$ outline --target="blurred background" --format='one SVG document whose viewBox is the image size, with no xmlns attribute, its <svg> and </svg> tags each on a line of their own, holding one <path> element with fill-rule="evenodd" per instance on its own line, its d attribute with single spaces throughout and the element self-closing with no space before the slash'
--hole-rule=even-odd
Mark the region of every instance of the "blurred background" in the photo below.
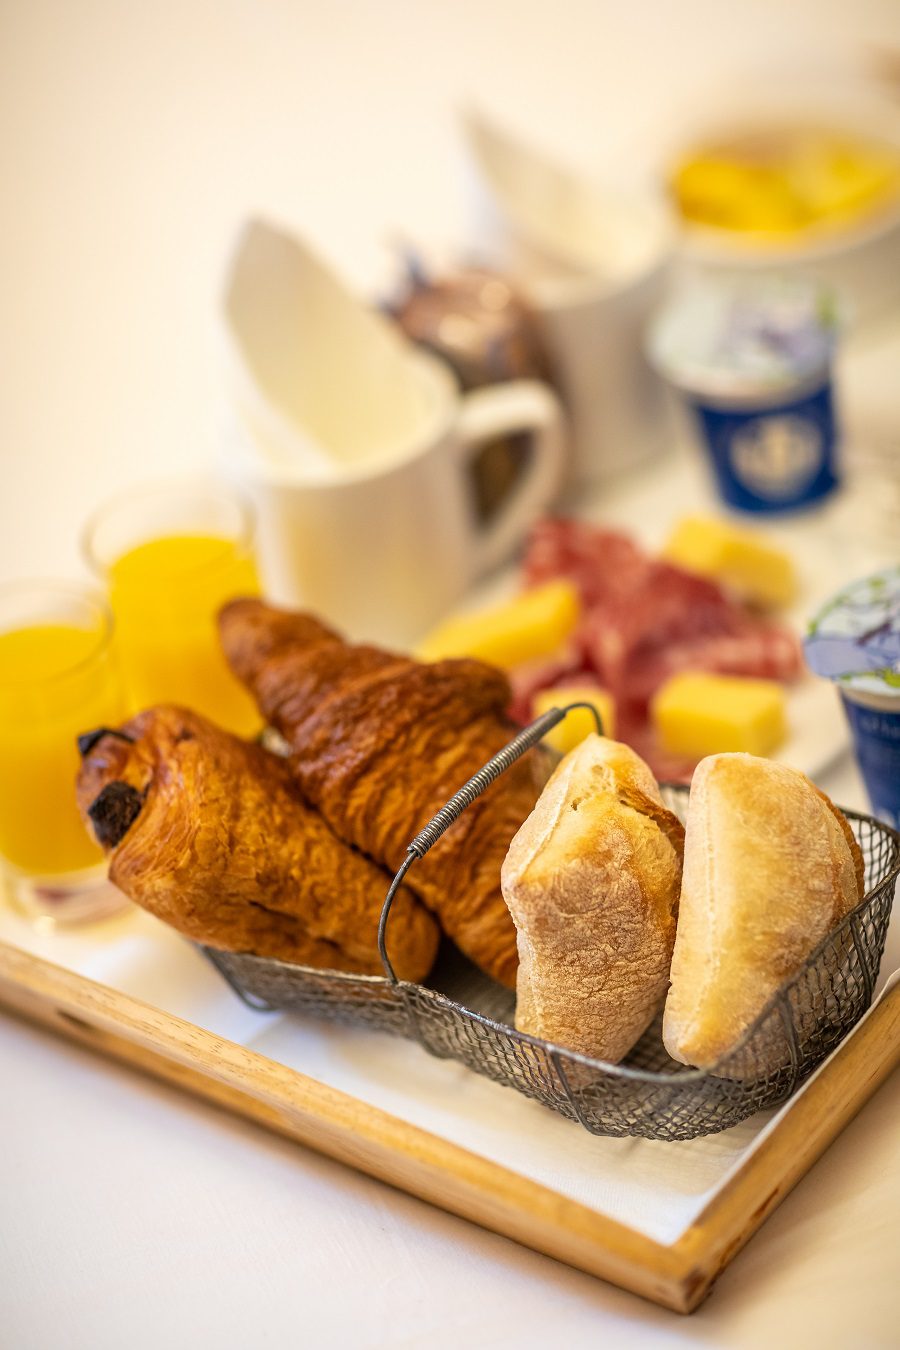
<svg viewBox="0 0 900 1350">
<path fill-rule="evenodd" d="M 210 462 L 215 452 L 218 306 L 227 260 L 244 217 L 259 212 L 301 232 L 352 284 L 371 294 L 382 284 L 390 245 L 399 237 L 433 247 L 458 244 L 469 227 L 460 108 L 475 105 L 572 167 L 635 181 L 654 176 L 665 148 L 720 91 L 756 106 L 767 89 L 816 88 L 840 106 L 875 84 L 900 121 L 900 10 L 894 0 L 768 0 L 732 5 L 696 0 L 674 4 L 604 0 L 455 0 L 451 3 L 352 0 L 167 0 L 147 7 L 108 0 L 7 0 L 0 8 L 0 292 L 3 576 L 60 574 L 78 567 L 77 526 L 94 503 L 126 483 Z M 869 394 L 859 409 L 849 390 L 847 416 L 889 436 L 890 418 Z M 896 367 L 889 352 L 876 358 L 887 380 Z"/>
</svg>

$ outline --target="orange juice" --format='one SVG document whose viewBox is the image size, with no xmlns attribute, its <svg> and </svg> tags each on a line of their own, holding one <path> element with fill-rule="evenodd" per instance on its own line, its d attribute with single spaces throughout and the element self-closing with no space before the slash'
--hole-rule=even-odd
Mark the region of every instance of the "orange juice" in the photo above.
<svg viewBox="0 0 900 1350">
<path fill-rule="evenodd" d="M 243 541 L 208 533 L 177 533 L 147 540 L 125 551 L 106 566 L 109 596 L 116 622 L 116 643 L 132 711 L 163 702 L 177 703 L 202 713 L 218 724 L 238 734 L 251 735 L 262 723 L 251 699 L 229 671 L 219 645 L 216 627 L 216 613 L 225 601 L 236 596 L 259 594 L 259 582 L 254 562 Z"/>
<path fill-rule="evenodd" d="M 79 761 L 76 740 L 78 733 L 121 720 L 123 711 L 117 680 L 103 630 L 58 623 L 39 623 L 0 633 L 0 854 L 15 867 L 32 875 L 51 876 L 93 867 L 102 861 L 102 852 L 91 840 L 77 810 L 74 787 Z"/>
</svg>

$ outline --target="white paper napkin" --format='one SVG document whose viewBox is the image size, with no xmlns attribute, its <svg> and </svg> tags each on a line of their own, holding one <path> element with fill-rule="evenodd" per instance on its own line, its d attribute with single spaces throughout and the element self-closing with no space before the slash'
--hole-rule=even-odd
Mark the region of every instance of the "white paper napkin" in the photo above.
<svg viewBox="0 0 900 1350">
<path fill-rule="evenodd" d="M 527 283 L 528 277 L 615 282 L 639 272 L 664 243 L 665 225 L 657 203 L 634 196 L 627 200 L 563 165 L 541 150 L 486 118 L 481 112 L 469 111 L 464 118 L 464 132 L 480 186 L 477 227 L 484 231 L 490 247 L 506 254 L 506 260 Z"/>
<path fill-rule="evenodd" d="M 286 472 L 297 471 L 317 479 L 339 476 L 343 470 L 382 459 L 414 439 L 428 413 L 421 379 L 417 377 L 412 348 L 393 324 L 358 299 L 308 245 L 262 221 L 249 221 L 239 240 L 227 278 L 223 302 L 223 324 L 229 361 L 230 397 L 256 453 Z"/>
</svg>

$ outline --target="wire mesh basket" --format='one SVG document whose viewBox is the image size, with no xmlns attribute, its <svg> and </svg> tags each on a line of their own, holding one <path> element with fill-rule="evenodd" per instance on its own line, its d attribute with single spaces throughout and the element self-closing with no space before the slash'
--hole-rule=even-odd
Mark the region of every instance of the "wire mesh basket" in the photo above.
<svg viewBox="0 0 900 1350">
<path fill-rule="evenodd" d="M 871 1002 L 881 960 L 900 863 L 900 835 L 872 817 L 845 810 L 865 861 L 865 898 L 811 954 L 801 969 L 776 993 L 731 1052 L 709 1069 L 691 1069 L 671 1059 L 663 1046 L 659 1016 L 620 1065 L 601 1062 L 514 1030 L 515 994 L 488 978 L 446 941 L 426 986 L 397 980 L 386 951 L 386 934 L 392 899 L 406 872 L 490 783 L 575 706 L 551 710 L 526 729 L 465 785 L 412 841 L 386 899 L 378 935 L 385 976 L 360 976 L 205 948 L 206 954 L 245 1003 L 260 1010 L 287 1010 L 409 1037 L 438 1057 L 450 1058 L 555 1110 L 595 1134 L 677 1141 L 718 1132 L 786 1099 L 854 1026 Z M 669 786 L 662 789 L 668 806 L 684 820 L 689 789 Z"/>
</svg>

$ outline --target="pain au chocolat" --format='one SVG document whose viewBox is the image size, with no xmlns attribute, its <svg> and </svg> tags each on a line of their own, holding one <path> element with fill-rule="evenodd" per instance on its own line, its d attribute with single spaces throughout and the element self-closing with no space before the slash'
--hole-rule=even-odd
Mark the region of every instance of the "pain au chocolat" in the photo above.
<svg viewBox="0 0 900 1350">
<path fill-rule="evenodd" d="M 259 746 L 241 741 L 193 712 L 164 705 L 144 711 L 116 731 L 104 729 L 81 738 L 82 763 L 77 786 L 79 804 L 88 826 L 109 857 L 109 878 L 135 902 L 191 938 L 217 948 L 354 973 L 381 974 L 376 931 L 389 880 L 387 873 L 336 837 L 321 816 L 301 799 L 287 764 Z M 438 925 L 424 907 L 404 888 L 396 900 L 391 922 L 391 955 L 400 978 L 422 980 L 431 968 L 439 941 Z"/>
</svg>

